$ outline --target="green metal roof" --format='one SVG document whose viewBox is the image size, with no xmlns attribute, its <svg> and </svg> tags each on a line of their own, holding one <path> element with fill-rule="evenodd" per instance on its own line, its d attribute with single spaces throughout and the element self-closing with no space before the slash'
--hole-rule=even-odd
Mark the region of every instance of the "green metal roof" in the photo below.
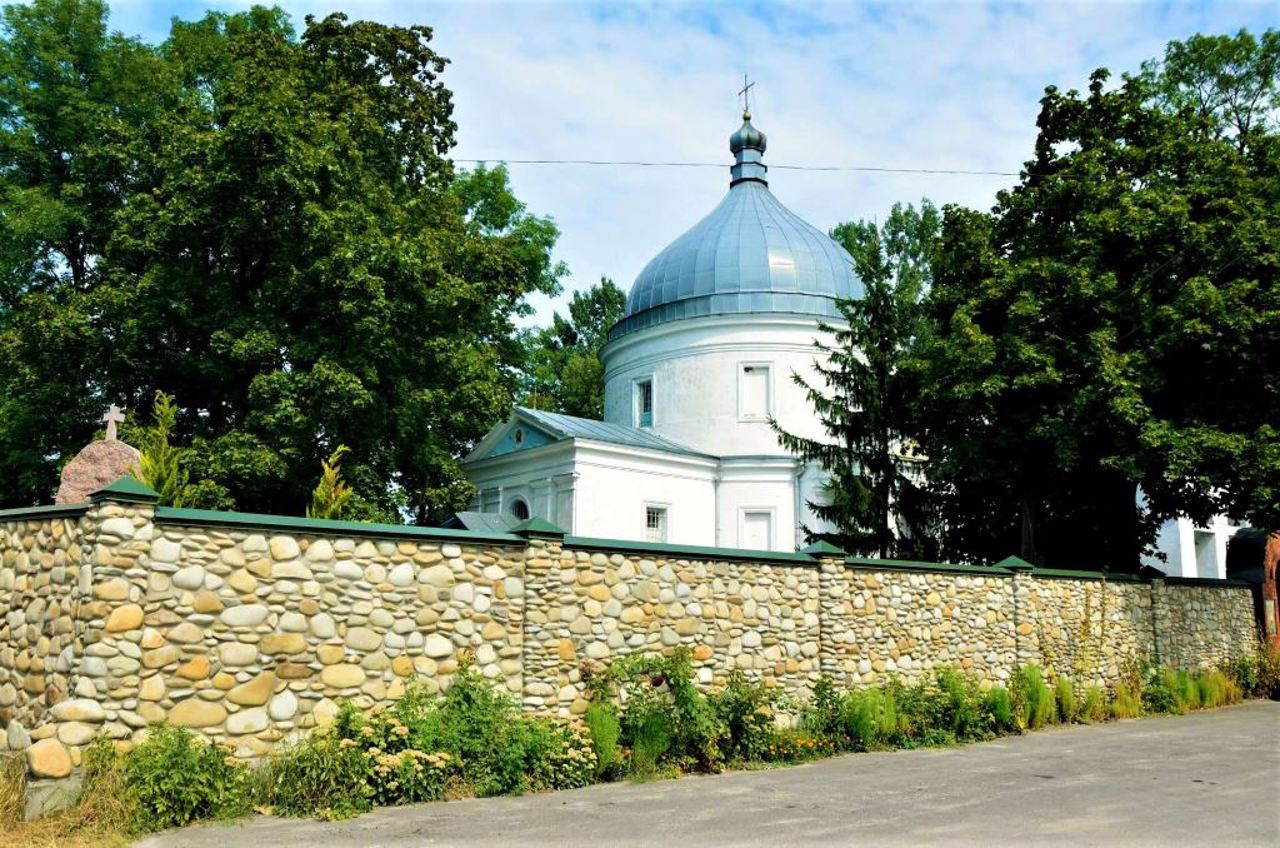
<svg viewBox="0 0 1280 848">
<path fill-rule="evenodd" d="M 446 528 L 473 531 L 507 533 L 521 521 L 513 516 L 500 513 L 476 511 L 462 511 L 457 513 L 442 526 Z"/>
<path fill-rule="evenodd" d="M 159 500 L 159 493 L 130 475 L 125 475 L 89 495 L 90 501 L 95 502 L 106 499 L 126 502 L 153 503 Z"/>
<path fill-rule="evenodd" d="M 527 423 L 540 428 L 559 439 L 579 438 L 645 449 L 698 457 L 715 458 L 655 434 L 647 429 L 554 413 L 521 407 L 516 407 L 516 415 Z"/>
</svg>

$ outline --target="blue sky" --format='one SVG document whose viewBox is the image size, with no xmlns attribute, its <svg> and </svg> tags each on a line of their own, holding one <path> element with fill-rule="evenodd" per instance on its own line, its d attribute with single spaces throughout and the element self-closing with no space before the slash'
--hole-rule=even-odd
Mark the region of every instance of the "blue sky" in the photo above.
<svg viewBox="0 0 1280 848">
<path fill-rule="evenodd" d="M 724 162 L 726 169 L 512 165 L 513 185 L 532 212 L 552 216 L 563 231 L 557 254 L 572 270 L 566 288 L 585 287 L 607 274 L 626 289 L 647 260 L 712 208 L 728 188 L 728 135 L 738 126 L 738 91 L 744 72 L 757 82 L 753 121 L 770 137 L 766 163 L 1016 171 L 1031 152 L 1039 98 L 1045 85 L 1083 89 L 1093 68 L 1104 65 L 1119 75 L 1162 53 L 1165 43 L 1199 32 L 1259 31 L 1279 23 L 1278 3 L 887 3 L 414 3 L 389 0 L 282 0 L 300 30 L 304 16 L 342 10 L 351 17 L 435 27 L 435 48 L 453 61 L 443 77 L 455 96 L 459 159 L 549 158 Z M 931 200 L 987 208 L 1011 177 L 800 172 L 774 169 L 770 188 L 791 209 L 824 230 L 845 219 L 882 217 L 895 201 Z M 112 28 L 156 42 L 165 36 L 171 17 L 196 18 L 206 9 L 236 10 L 250 4 L 241 2 L 167 3 L 118 0 L 112 4 Z M 536 300 L 541 315 L 557 304 Z"/>
</svg>

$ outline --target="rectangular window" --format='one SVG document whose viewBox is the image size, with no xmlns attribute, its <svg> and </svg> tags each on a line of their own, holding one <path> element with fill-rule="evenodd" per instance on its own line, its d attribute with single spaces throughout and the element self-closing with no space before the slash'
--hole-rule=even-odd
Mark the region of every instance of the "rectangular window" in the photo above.
<svg viewBox="0 0 1280 848">
<path fill-rule="evenodd" d="M 645 540 L 651 542 L 667 542 L 667 510 L 662 507 L 647 506 L 645 510 Z"/>
<path fill-rule="evenodd" d="M 772 413 L 771 368 L 768 364 L 753 363 L 741 365 L 739 377 L 739 387 L 740 401 L 739 406 L 740 418 L 746 420 L 763 420 L 769 418 Z"/>
<path fill-rule="evenodd" d="M 742 526 L 743 530 L 742 548 L 756 550 L 771 550 L 773 530 L 772 526 L 773 516 L 771 511 L 761 510 L 745 510 L 743 514 Z"/>
<path fill-rule="evenodd" d="M 653 408 L 654 404 L 652 378 L 646 378 L 635 383 L 635 416 L 636 426 L 643 427 L 652 427 L 653 421 Z"/>
</svg>

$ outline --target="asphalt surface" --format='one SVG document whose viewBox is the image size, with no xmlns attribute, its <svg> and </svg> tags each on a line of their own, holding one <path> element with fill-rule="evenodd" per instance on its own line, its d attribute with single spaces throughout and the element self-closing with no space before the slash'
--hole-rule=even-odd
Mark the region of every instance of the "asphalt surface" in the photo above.
<svg viewBox="0 0 1280 848">
<path fill-rule="evenodd" d="M 410 846 L 559 846 L 563 848 L 657 845 L 760 846 L 805 845 L 1016 845 L 1021 846 L 1280 845 L 1280 701 L 1256 703 L 1188 715 L 1046 730 L 1020 737 L 947 749 L 848 755 L 798 767 L 651 782 L 614 784 L 513 798 L 481 799 L 382 809 L 352 820 L 333 823 L 265 817 L 169 832 L 139 842 L 137 848 L 208 848 L 298 846 L 314 848 L 406 848 Z"/>
</svg>

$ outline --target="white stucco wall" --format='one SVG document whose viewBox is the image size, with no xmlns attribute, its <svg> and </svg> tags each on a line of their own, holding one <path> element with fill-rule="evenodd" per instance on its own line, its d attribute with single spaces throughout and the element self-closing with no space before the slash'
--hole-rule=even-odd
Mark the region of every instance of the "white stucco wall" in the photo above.
<svg viewBox="0 0 1280 848">
<path fill-rule="evenodd" d="M 529 505 L 532 516 L 545 518 L 571 534 L 639 541 L 645 540 L 645 507 L 652 505 L 667 509 L 667 542 L 702 545 L 716 545 L 716 462 L 586 441 L 565 442 L 507 454 L 467 464 L 467 476 L 480 491 L 502 490 L 500 511 L 511 515 L 514 502 L 520 498 Z"/>
<path fill-rule="evenodd" d="M 1191 519 L 1183 517 L 1164 521 L 1157 534 L 1156 547 L 1165 557 L 1164 562 L 1155 556 L 1144 556 L 1143 563 L 1175 577 L 1225 578 L 1227 547 L 1230 540 L 1240 528 L 1225 516 L 1217 515 L 1207 525 L 1197 526 Z"/>
<path fill-rule="evenodd" d="M 680 544 L 715 545 L 716 498 L 715 485 L 715 462 L 709 461 L 693 465 L 640 455 L 630 449 L 595 447 L 579 451 L 577 491 L 576 534 L 608 538 L 645 540 L 645 511 L 647 506 L 662 507 L 667 511 L 667 541 Z"/>
<path fill-rule="evenodd" d="M 778 314 L 748 314 L 679 320 L 632 333 L 610 343 L 601 354 L 605 367 L 605 421 L 634 425 L 634 385 L 637 380 L 652 377 L 654 392 L 653 431 L 680 443 L 717 456 L 785 454 L 765 419 L 744 420 L 740 414 L 740 371 L 742 364 L 769 365 L 773 413 L 785 430 L 808 436 L 821 436 L 820 425 L 802 389 L 791 380 L 793 371 L 816 380 L 814 339 L 820 335 L 816 319 Z"/>
</svg>

